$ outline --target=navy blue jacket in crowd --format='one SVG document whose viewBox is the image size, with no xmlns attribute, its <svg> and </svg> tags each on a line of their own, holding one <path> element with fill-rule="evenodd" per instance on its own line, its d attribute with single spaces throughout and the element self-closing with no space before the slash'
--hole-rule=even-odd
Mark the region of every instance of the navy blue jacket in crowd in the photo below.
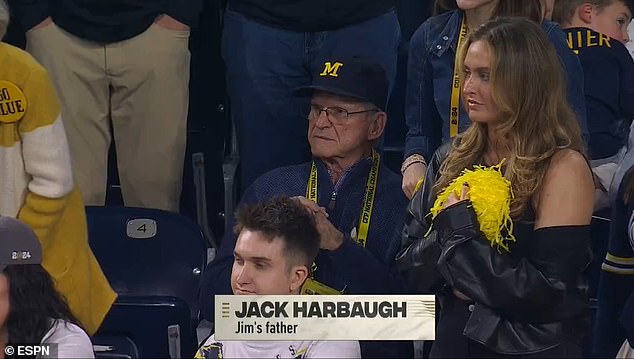
<svg viewBox="0 0 634 359">
<path fill-rule="evenodd" d="M 625 330 L 626 334 L 626 339 L 628 340 L 630 347 L 633 347 L 634 339 L 634 292 L 633 290 L 629 297 L 624 306 L 621 317 L 620 323 Z"/>
<path fill-rule="evenodd" d="M 57 25 L 66 31 L 78 37 L 86 40 L 104 44 L 117 42 L 137 36 L 149 27 L 159 14 L 166 14 L 191 27 L 196 25 L 202 8 L 203 0 L 59 0 L 9 0 L 13 14 L 25 31 L 30 29 L 50 16 Z"/>
<path fill-rule="evenodd" d="M 598 309 L 594 327 L 593 342 L 592 350 L 595 357 L 604 358 L 614 358 L 617 352 L 628 334 L 621 324 L 620 318 L 624 309 L 626 301 L 630 295 L 634 293 L 634 251 L 630 242 L 630 234 L 634 212 L 634 200 L 630 200 L 629 205 L 624 202 L 623 193 L 627 183 L 634 177 L 634 167 L 632 167 L 623 178 L 615 203 L 612 209 L 612 219 L 610 224 L 609 243 L 608 251 L 602 264 L 598 292 Z M 629 308 L 631 313 L 633 308 Z"/>
<path fill-rule="evenodd" d="M 613 156 L 626 144 L 630 120 L 634 117 L 634 61 L 626 48 L 621 42 L 587 28 L 570 28 L 565 30 L 569 47 L 577 54 L 584 70 L 585 93 L 587 113 L 587 123 L 589 135 L 589 154 L 592 159 L 598 159 Z"/>
<path fill-rule="evenodd" d="M 428 161 L 439 146 L 449 140 L 449 117 L 451 90 L 456 50 L 463 14 L 461 10 L 453 10 L 431 18 L 424 22 L 413 35 L 410 41 L 407 74 L 407 87 L 405 103 L 405 115 L 408 128 L 405 146 L 405 157 L 414 154 L 422 154 Z M 579 61 L 568 47 L 563 32 L 555 22 L 545 21 L 541 26 L 555 47 L 567 77 L 568 100 L 578 117 L 582 133 L 586 135 L 586 108 L 584 94 L 583 72 Z M 459 132 L 465 131 L 471 123 L 461 103 L 459 114 Z"/>
<path fill-rule="evenodd" d="M 362 202 L 371 165 L 371 159 L 365 159 L 351 167 L 340 181 L 339 188 L 335 190 L 327 168 L 323 162 L 316 160 L 318 176 L 318 204 L 327 209 L 329 219 L 346 237 L 342 245 L 334 251 L 321 250 L 315 262 L 317 266 L 315 279 L 346 294 L 387 294 L 402 293 L 404 286 L 400 278 L 392 272 L 393 263 L 400 244 L 400 233 L 402 229 L 407 200 L 401 189 L 401 178 L 381 163 L 366 248 L 359 245 L 351 239 L 351 232 L 357 232 Z M 269 172 L 258 178 L 247 190 L 242 197 L 240 205 L 265 201 L 279 195 L 296 196 L 305 196 L 311 163 L 279 168 Z M 233 252 L 237 237 L 232 232 L 225 236 L 216 259 L 206 269 L 203 277 L 200 295 L 200 305 L 203 317 L 210 321 L 214 321 L 214 294 L 231 294 L 230 277 L 233 261 Z M 364 357 L 401 357 L 406 354 L 392 345 L 383 345 L 379 342 L 368 343 L 362 342 L 361 347 Z M 335 205 L 330 205 L 332 195 L 336 192 Z"/>
<path fill-rule="evenodd" d="M 260 23 L 273 27 L 296 32 L 319 32 L 336 30 L 368 20 L 386 13 L 396 7 L 396 0 L 291 0 L 228 0 L 228 8 Z"/>
</svg>

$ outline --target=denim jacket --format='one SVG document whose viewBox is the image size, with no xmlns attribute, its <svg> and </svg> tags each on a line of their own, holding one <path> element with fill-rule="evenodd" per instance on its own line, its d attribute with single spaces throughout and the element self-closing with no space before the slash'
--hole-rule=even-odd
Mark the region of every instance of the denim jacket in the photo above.
<svg viewBox="0 0 634 359">
<path fill-rule="evenodd" d="M 405 108 L 405 113 L 408 130 L 405 146 L 405 157 L 414 154 L 421 154 L 428 160 L 438 147 L 449 140 L 449 116 L 451 88 L 457 44 L 463 15 L 463 11 L 455 10 L 430 18 L 418 28 L 410 40 L 407 78 L 407 90 Z M 564 33 L 555 22 L 546 21 L 541 25 L 548 37 L 554 45 L 567 75 L 568 86 L 568 99 L 579 120 L 582 134 L 587 135 L 583 71 L 579 60 L 568 47 Z M 469 127 L 471 123 L 460 103 L 459 122 L 459 131 L 463 131 Z"/>
</svg>

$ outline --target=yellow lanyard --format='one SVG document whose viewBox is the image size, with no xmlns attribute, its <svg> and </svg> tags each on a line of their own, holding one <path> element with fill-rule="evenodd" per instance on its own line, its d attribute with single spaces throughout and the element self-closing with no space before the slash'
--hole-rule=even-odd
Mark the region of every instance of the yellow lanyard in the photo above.
<svg viewBox="0 0 634 359">
<path fill-rule="evenodd" d="M 361 212 L 361 216 L 359 222 L 359 229 L 357 238 L 352 238 L 359 244 L 366 246 L 369 227 L 376 191 L 376 187 L 378 180 L 378 173 L 380 162 L 380 154 L 374 150 L 372 152 L 372 163 L 367 182 Z M 313 274 L 316 269 L 316 264 L 313 263 L 310 277 L 304 283 L 301 290 L 301 294 L 308 295 L 332 295 L 343 294 L 343 289 L 341 292 L 318 281 L 313 278 Z M 317 170 L 315 162 L 313 160 L 306 190 L 306 197 L 314 203 L 318 203 L 317 187 L 318 189 L 317 178 Z"/>
<path fill-rule="evenodd" d="M 372 149 L 372 165 L 369 173 L 362 205 L 357 238 L 352 238 L 358 243 L 365 247 L 367 242 L 367 238 L 369 230 L 370 221 L 373 209 L 373 205 L 375 198 L 377 182 L 378 182 L 378 173 L 380 162 L 380 154 L 376 151 Z M 317 170 L 315 162 L 313 160 L 306 190 L 306 197 L 314 203 L 318 203 L 317 188 L 318 188 L 317 179 Z"/>
<path fill-rule="evenodd" d="M 459 55 L 461 46 L 467 35 L 467 28 L 464 15 L 463 17 L 456 51 L 454 65 L 453 76 L 450 107 L 450 137 L 454 137 L 458 134 L 459 126 L 459 108 L 461 85 L 461 81 L 459 65 Z"/>
</svg>

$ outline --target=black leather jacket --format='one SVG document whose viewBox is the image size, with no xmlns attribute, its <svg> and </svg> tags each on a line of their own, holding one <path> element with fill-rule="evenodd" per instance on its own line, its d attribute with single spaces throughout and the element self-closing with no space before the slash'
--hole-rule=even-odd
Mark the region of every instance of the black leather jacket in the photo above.
<svg viewBox="0 0 634 359">
<path fill-rule="evenodd" d="M 429 164 L 423 189 L 417 192 L 409 204 L 402 239 L 402 248 L 397 257 L 397 269 L 402 272 L 412 290 L 418 293 L 434 293 L 444 286 L 456 289 L 465 294 L 474 301 L 474 306 L 463 332 L 468 338 L 484 345 L 491 350 L 503 354 L 530 354 L 553 348 L 567 341 L 579 339 L 586 325 L 587 299 L 584 292 L 585 284 L 582 274 L 591 260 L 589 226 L 568 226 L 545 228 L 532 231 L 524 255 L 518 258 L 498 253 L 481 234 L 475 213 L 469 201 L 460 202 L 445 209 L 433 221 L 433 230 L 426 236 L 432 223 L 431 218 L 427 215 L 435 197 L 432 192 L 432 188 L 437 179 L 439 167 L 449 150 L 449 146 L 443 146 L 435 154 Z"/>
</svg>

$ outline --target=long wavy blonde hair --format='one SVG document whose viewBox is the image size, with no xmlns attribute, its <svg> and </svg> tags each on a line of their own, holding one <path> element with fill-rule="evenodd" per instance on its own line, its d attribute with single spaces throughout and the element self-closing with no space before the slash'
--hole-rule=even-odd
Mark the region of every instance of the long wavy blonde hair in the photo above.
<svg viewBox="0 0 634 359">
<path fill-rule="evenodd" d="M 540 26 L 530 20 L 519 18 L 497 18 L 487 23 L 469 35 L 464 46 L 459 51 L 459 69 L 463 69 L 463 65 L 469 45 L 477 41 L 483 41 L 488 45 L 490 56 L 490 82 L 492 98 L 502 114 L 502 118 L 496 125 L 496 133 L 506 139 L 510 154 L 505 163 L 504 176 L 510 180 L 514 196 L 511 202 L 511 216 L 515 219 L 520 218 L 528 203 L 539 190 L 551 158 L 559 150 L 568 148 L 584 153 L 583 142 L 577 120 L 567 101 L 563 71 L 555 50 Z M 451 152 L 441 166 L 439 179 L 434 188 L 437 194 L 465 169 L 483 162 L 488 139 L 487 124 L 473 123 L 468 129 L 453 140 Z"/>
</svg>

